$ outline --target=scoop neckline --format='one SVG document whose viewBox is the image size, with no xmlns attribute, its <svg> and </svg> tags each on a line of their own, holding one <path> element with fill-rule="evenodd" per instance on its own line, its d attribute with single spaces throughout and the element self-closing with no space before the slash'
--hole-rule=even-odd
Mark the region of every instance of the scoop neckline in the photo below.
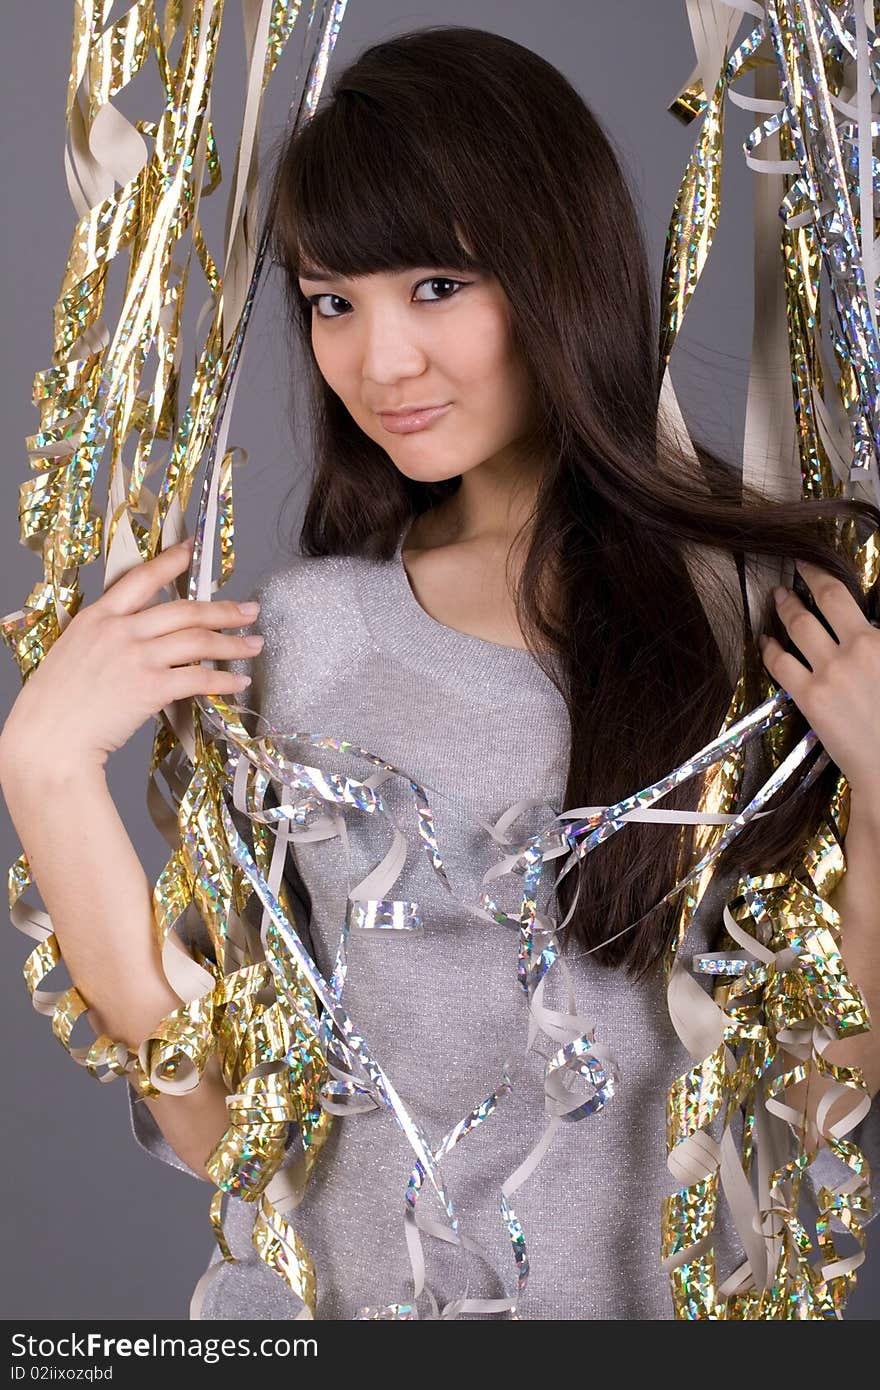
<svg viewBox="0 0 880 1390">
<path fill-rule="evenodd" d="M 411 522 L 407 521 L 399 532 L 394 554 L 390 560 L 364 563 L 355 588 L 363 615 L 376 645 L 425 675 L 460 686 L 463 679 L 480 681 L 484 690 L 509 692 L 511 687 L 532 694 L 549 690 L 561 700 L 558 688 L 540 666 L 530 650 L 498 643 L 441 623 L 422 606 L 413 589 L 402 556 L 405 541 Z"/>
<path fill-rule="evenodd" d="M 412 523 L 408 522 L 401 530 L 398 538 L 395 555 L 412 602 L 423 616 L 428 619 L 429 624 L 491 648 L 499 648 L 505 652 L 525 654 L 534 659 L 525 647 L 513 646 L 492 641 L 442 623 L 427 611 L 420 602 L 415 592 L 402 555 L 407 535 L 412 528 Z"/>
</svg>

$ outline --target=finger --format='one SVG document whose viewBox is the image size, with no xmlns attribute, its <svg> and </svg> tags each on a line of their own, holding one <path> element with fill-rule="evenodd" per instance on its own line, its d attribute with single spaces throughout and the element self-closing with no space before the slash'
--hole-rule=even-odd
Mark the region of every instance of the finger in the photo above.
<svg viewBox="0 0 880 1390">
<path fill-rule="evenodd" d="M 198 665 L 175 667 L 169 674 L 168 688 L 170 692 L 168 702 L 190 698 L 196 695 L 207 695 L 236 693 L 246 689 L 250 684 L 250 677 L 240 674 Z"/>
<path fill-rule="evenodd" d="M 229 600 L 189 600 L 183 599 L 160 604 L 144 610 L 133 617 L 132 628 L 135 635 L 145 640 L 156 638 L 177 630 L 199 626 L 212 629 L 227 628 L 237 628 L 248 625 L 254 621 L 259 612 L 259 603 L 242 604 Z"/>
<path fill-rule="evenodd" d="M 192 538 L 184 542 L 164 550 L 147 562 L 136 564 L 105 590 L 95 604 L 105 612 L 120 616 L 140 611 L 157 596 L 162 588 L 168 585 L 188 567 L 191 558 Z"/>
<path fill-rule="evenodd" d="M 844 583 L 835 576 L 811 562 L 796 560 L 795 564 L 808 586 L 816 604 L 830 624 L 841 645 L 850 640 L 869 623 L 857 601 Z"/>
<path fill-rule="evenodd" d="M 191 628 L 176 631 L 152 640 L 147 645 L 147 658 L 151 665 L 166 667 L 191 663 L 206 660 L 226 660 L 253 656 L 262 649 L 263 638 L 255 634 L 251 636 L 228 635 L 203 628 Z"/>
<path fill-rule="evenodd" d="M 834 658 L 839 649 L 838 643 L 826 630 L 816 616 L 810 613 L 799 597 L 791 590 L 779 586 L 774 592 L 774 597 L 781 622 L 813 672 Z"/>
<path fill-rule="evenodd" d="M 777 685 L 792 697 L 797 705 L 806 698 L 812 673 L 792 653 L 787 653 L 775 638 L 762 634 L 759 643 L 764 664 Z"/>
</svg>

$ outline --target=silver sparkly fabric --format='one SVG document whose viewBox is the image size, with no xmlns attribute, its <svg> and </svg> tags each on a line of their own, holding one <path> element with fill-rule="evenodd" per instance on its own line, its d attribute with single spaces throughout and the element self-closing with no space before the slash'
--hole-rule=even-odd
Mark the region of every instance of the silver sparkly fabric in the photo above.
<svg viewBox="0 0 880 1390">
<path fill-rule="evenodd" d="M 259 659 L 229 667 L 252 671 L 246 700 L 281 731 L 305 730 L 344 737 L 392 762 L 441 795 L 432 799 L 442 854 L 455 891 L 476 902 L 483 873 L 500 855 L 478 821 L 495 819 L 521 796 L 543 796 L 553 812 L 561 810 L 568 750 L 568 717 L 562 697 L 529 654 L 442 626 L 419 605 L 410 584 L 399 553 L 388 563 L 347 556 L 300 559 L 262 582 L 257 629 L 267 638 Z M 542 1056 L 525 1052 L 527 1004 L 516 979 L 516 932 L 462 911 L 434 876 L 417 838 L 411 797 L 395 783 L 391 799 L 409 839 L 409 857 L 392 894 L 421 903 L 425 927 L 415 931 L 352 931 L 349 942 L 345 1006 L 425 1132 L 437 1141 L 500 1083 L 504 1061 L 513 1063 L 514 1092 L 443 1160 L 443 1171 L 464 1232 L 480 1244 L 488 1259 L 424 1235 L 427 1282 L 441 1304 L 460 1295 L 503 1297 L 516 1287 L 511 1246 L 499 1214 L 500 1185 L 536 1142 L 544 1126 Z M 569 955 L 579 1012 L 591 1019 L 620 1066 L 619 1090 L 600 1114 L 560 1127 L 535 1172 L 513 1198 L 527 1241 L 531 1273 L 517 1313 L 523 1318 L 671 1319 L 667 1277 L 660 1265 L 660 1197 L 676 1188 L 665 1165 L 665 1103 L 668 1086 L 690 1063 L 668 1019 L 660 966 L 637 983 L 587 957 Z M 317 1265 L 319 1319 L 352 1319 L 362 1307 L 406 1301 L 412 1287 L 403 1227 L 404 1193 L 415 1154 L 391 1115 L 383 1109 L 336 1117 L 294 1221 Z M 332 970 L 348 890 L 384 855 L 389 843 L 373 817 L 348 816 L 350 874 L 340 839 L 297 845 L 287 882 L 309 907 L 311 950 L 326 978 Z M 236 1261 L 217 1273 L 202 1307 L 202 1319 L 279 1319 L 293 1317 L 301 1306 L 258 1257 L 250 1242 L 254 1207 L 233 1199 L 224 1223 Z M 688 954 L 709 949 L 732 881 L 715 876 L 683 948 Z M 126 1085 L 134 1138 L 148 1153 L 188 1173 L 151 1118 Z M 302 761 L 363 777 L 366 767 L 356 757 L 311 748 Z M 724 1215 L 717 1228 L 720 1277 L 730 1274 L 743 1257 Z M 551 810 L 536 808 L 516 822 L 522 838 L 550 818 Z M 419 1201 L 440 1222 L 444 1215 L 429 1186 Z M 559 984 L 544 1002 L 561 1004 Z M 209 1233 L 212 1263 L 222 1258 Z"/>
</svg>

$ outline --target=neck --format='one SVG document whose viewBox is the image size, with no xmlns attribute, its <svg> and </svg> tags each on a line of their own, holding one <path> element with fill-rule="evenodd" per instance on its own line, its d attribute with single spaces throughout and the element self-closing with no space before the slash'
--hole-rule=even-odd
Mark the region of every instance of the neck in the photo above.
<svg viewBox="0 0 880 1390">
<path fill-rule="evenodd" d="M 408 548 L 432 548 L 457 544 L 487 544 L 508 550 L 522 529 L 528 525 L 539 486 L 542 467 L 535 458 L 527 458 L 510 448 L 464 473 L 459 487 L 453 495 L 417 518 L 410 533 Z"/>
</svg>

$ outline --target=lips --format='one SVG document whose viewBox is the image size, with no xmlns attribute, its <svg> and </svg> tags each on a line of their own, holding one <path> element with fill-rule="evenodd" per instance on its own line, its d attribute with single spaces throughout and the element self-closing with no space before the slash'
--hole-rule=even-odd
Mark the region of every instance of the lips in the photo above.
<svg viewBox="0 0 880 1390">
<path fill-rule="evenodd" d="M 439 406 L 416 410 L 404 413 L 379 413 L 379 417 L 385 429 L 392 433 L 408 433 L 417 431 L 425 428 L 445 414 L 451 407 L 451 403 Z"/>
</svg>

